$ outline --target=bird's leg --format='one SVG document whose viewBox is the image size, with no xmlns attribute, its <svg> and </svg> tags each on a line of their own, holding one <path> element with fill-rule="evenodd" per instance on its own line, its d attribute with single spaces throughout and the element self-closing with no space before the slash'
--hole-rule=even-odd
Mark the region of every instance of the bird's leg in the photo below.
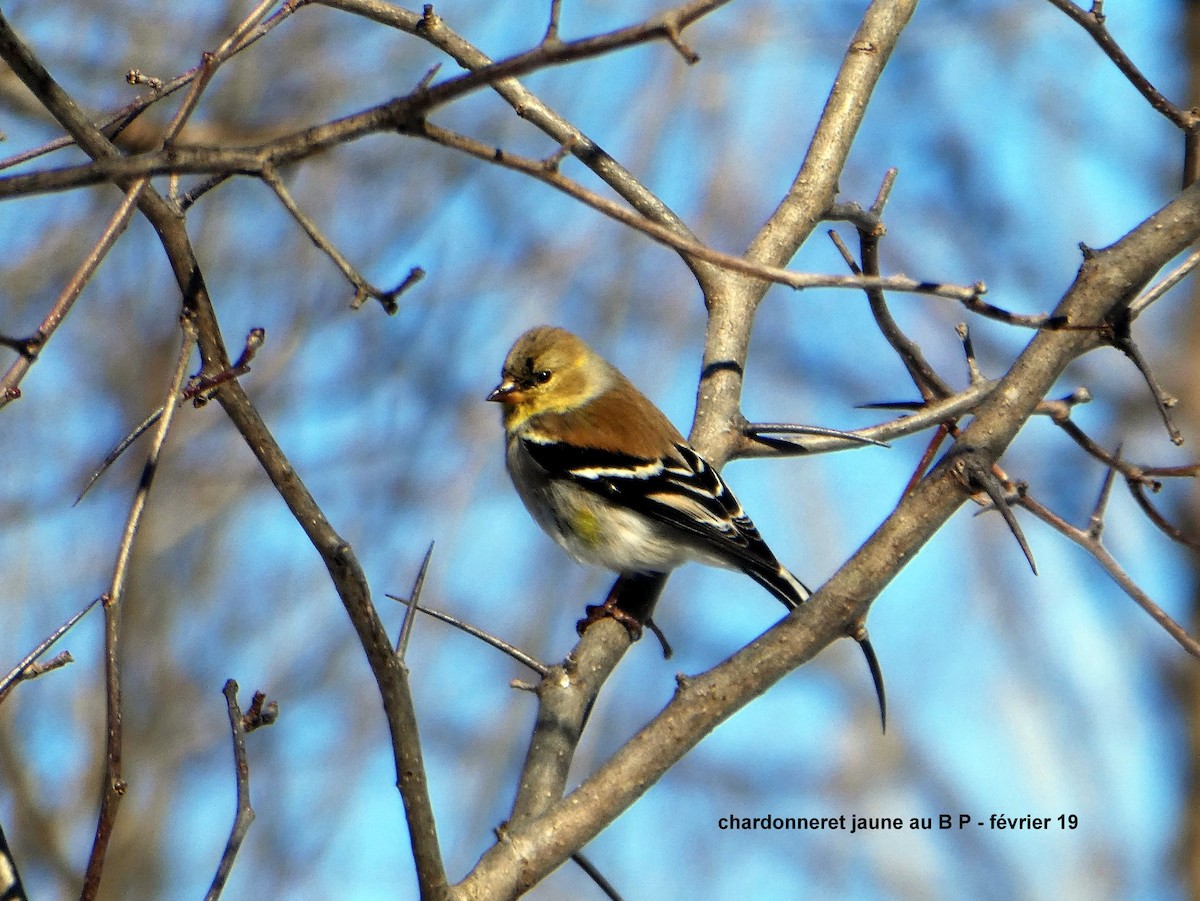
<svg viewBox="0 0 1200 901">
<path fill-rule="evenodd" d="M 632 641 L 636 641 L 641 638 L 643 631 L 643 622 L 634 614 L 628 612 L 619 606 L 621 580 L 617 580 L 604 602 L 600 605 L 587 605 L 585 609 L 586 617 L 577 622 L 577 632 L 582 635 L 589 626 L 603 618 L 610 617 L 616 620 L 626 628 Z"/>
<path fill-rule="evenodd" d="M 600 619 L 611 616 L 627 628 L 632 641 L 640 639 L 644 628 L 649 628 L 659 640 L 665 658 L 669 659 L 673 652 L 663 633 L 651 618 L 652 611 L 665 583 L 666 575 L 660 572 L 623 574 L 613 585 L 604 603 L 600 605 L 590 605 L 585 608 L 587 616 L 576 624 L 580 635 L 590 625 Z"/>
</svg>

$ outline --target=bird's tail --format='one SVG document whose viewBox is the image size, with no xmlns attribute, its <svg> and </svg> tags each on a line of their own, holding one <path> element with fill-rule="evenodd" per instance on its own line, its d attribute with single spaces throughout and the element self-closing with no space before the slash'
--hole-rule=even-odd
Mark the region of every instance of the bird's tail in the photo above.
<svg viewBox="0 0 1200 901">
<path fill-rule="evenodd" d="M 767 569 L 756 570 L 748 569 L 747 573 L 790 609 L 795 609 L 811 596 L 811 591 L 781 564 L 774 571 Z M 865 627 L 860 625 L 851 635 L 858 644 L 866 660 L 878 701 L 882 727 L 886 732 L 886 694 L 881 668 Z"/>
<path fill-rule="evenodd" d="M 786 606 L 790 609 L 795 609 L 811 596 L 811 591 L 782 565 L 777 564 L 777 569 L 771 570 L 766 568 L 758 569 L 747 569 L 747 573 Z"/>
</svg>

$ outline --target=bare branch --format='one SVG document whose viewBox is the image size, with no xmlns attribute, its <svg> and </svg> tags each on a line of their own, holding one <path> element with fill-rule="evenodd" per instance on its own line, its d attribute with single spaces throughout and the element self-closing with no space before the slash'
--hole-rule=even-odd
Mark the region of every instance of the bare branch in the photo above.
<svg viewBox="0 0 1200 901">
<path fill-rule="evenodd" d="M 49 636 L 41 642 L 6 675 L 4 679 L 0 681 L 0 704 L 5 699 L 17 682 L 25 678 L 27 673 L 31 670 L 37 660 L 47 651 L 88 612 L 100 601 L 102 597 L 97 597 L 87 604 L 65 622 Z M 47 670 L 52 668 L 48 665 L 43 669 Z"/>
<path fill-rule="evenodd" d="M 85 901 L 95 898 L 98 892 L 108 848 L 120 803 L 126 789 L 122 766 L 123 743 L 121 685 L 119 662 L 120 612 L 131 554 L 164 443 L 171 426 L 176 405 L 172 402 L 182 389 L 188 362 L 196 337 L 195 327 L 190 318 L 184 315 L 181 320 L 181 344 L 161 415 L 148 452 L 141 479 L 130 507 L 115 563 L 110 586 L 103 599 L 105 627 L 104 658 L 107 736 L 104 771 L 101 789 L 101 805 L 93 844 L 87 867 L 81 899 Z"/>
<path fill-rule="evenodd" d="M 1200 644 L 1182 627 L 1145 594 L 1119 565 L 1099 540 L 1091 535 L 1090 530 L 1081 530 L 1073 527 L 1026 494 L 1017 498 L 1015 502 L 1083 548 L 1095 559 L 1118 586 L 1140 606 L 1191 656 L 1200 659 Z"/>
<path fill-rule="evenodd" d="M 181 395 L 181 401 L 192 400 L 195 407 L 204 406 L 215 389 L 229 379 L 240 377 L 250 371 L 250 363 L 265 340 L 265 329 L 257 327 L 249 331 L 241 356 L 233 365 L 211 376 L 194 376 Z M 160 406 L 136 426 L 108 453 L 97 469 L 92 472 L 83 488 L 74 500 L 73 505 L 77 505 L 116 460 L 151 427 L 156 423 L 165 408 Z"/>
<path fill-rule="evenodd" d="M 414 603 L 407 599 L 387 593 L 388 598 L 410 606 L 416 610 L 450 625 L 471 636 L 479 639 L 500 651 L 542 676 L 546 675 L 550 668 L 519 648 L 480 628 L 442 611 Z"/>
<path fill-rule="evenodd" d="M 723 663 L 685 682 L 667 707 L 569 795 L 529 822 L 510 824 L 505 841 L 490 849 L 457 889 L 467 896 L 487 885 L 509 896 L 518 894 L 598 833 L 719 723 L 844 633 L 848 624 L 862 619 L 873 600 L 902 567 L 966 500 L 969 492 L 953 469 L 958 455 L 950 454 L 912 490 L 857 552 L 797 611 Z M 1130 284 L 1143 284 L 1162 265 L 1200 237 L 1200 188 L 1200 184 L 1187 190 L 1115 244 L 1088 259 L 1055 312 L 1076 321 L 1096 321 L 1127 299 Z M 998 458 L 1072 360 L 1098 344 L 1092 332 L 1058 330 L 1038 332 L 993 393 L 981 404 L 959 438 L 960 445 L 980 449 L 987 459 Z M 622 627 L 604 621 L 589 629 L 584 641 L 603 629 L 624 634 Z"/>
<path fill-rule="evenodd" d="M 308 215 L 303 212 L 283 183 L 273 166 L 267 165 L 262 172 L 261 178 L 274 192 L 284 206 L 318 249 L 324 252 L 356 289 L 351 306 L 357 310 L 368 296 L 378 299 L 389 316 L 398 310 L 396 298 L 419 280 L 424 271 L 415 267 L 396 288 L 386 291 L 376 287 L 364 277 L 357 270 L 324 235 Z"/>
<path fill-rule="evenodd" d="M 951 471 L 972 494 L 982 491 L 987 494 L 994 508 L 999 512 L 1022 551 L 1034 575 L 1037 575 L 1037 567 L 1030 548 L 1010 506 L 1009 500 L 993 470 L 994 461 L 990 460 L 975 447 L 958 442 L 947 455 Z M 1023 489 L 1018 485 L 1017 496 L 1023 493 Z"/>
<path fill-rule="evenodd" d="M 1157 283 L 1140 294 L 1129 306 L 1130 318 L 1135 318 L 1193 271 L 1200 262 L 1200 249 L 1192 253 L 1173 270 Z"/>
<path fill-rule="evenodd" d="M 1194 111 L 1182 109 L 1170 101 L 1149 81 L 1132 61 L 1108 31 L 1103 14 L 1095 3 L 1090 10 L 1086 10 L 1070 0 L 1049 0 L 1049 2 L 1082 27 L 1153 108 L 1182 130 L 1194 129 L 1200 123 Z"/>
<path fill-rule="evenodd" d="M 153 104 L 191 84 L 203 71 L 208 64 L 203 60 L 200 64 L 168 82 L 147 78 L 135 70 L 130 72 L 126 79 L 132 84 L 145 84 L 151 87 L 151 93 L 135 100 L 117 112 L 94 124 L 87 123 L 111 141 Z M 310 0 L 285 0 L 275 14 L 222 53 L 214 54 L 218 63 L 222 62 L 246 49 L 285 20 L 298 8 Z M 0 171 L 67 147 L 73 146 L 77 142 L 72 136 L 56 139 L 41 146 L 0 161 Z"/>
<path fill-rule="evenodd" d="M 685 256 L 701 260 L 731 272 L 750 276 L 796 289 L 823 288 L 877 289 L 922 294 L 965 302 L 986 290 L 982 283 L 966 286 L 919 280 L 903 276 L 847 276 L 801 273 L 752 261 L 746 258 L 716 250 L 694 239 L 683 237 L 674 229 L 650 220 L 613 201 L 598 195 L 545 165 L 545 161 L 515 155 L 424 121 L 415 133 L 448 147 L 464 152 L 479 159 L 526 174 L 555 188 L 613 219 L 642 232 L 654 240 L 678 251 Z"/>
<path fill-rule="evenodd" d="M 71 310 L 76 300 L 118 238 L 128 225 L 145 181 L 139 181 L 127 191 L 121 203 L 111 217 L 97 242 L 60 294 L 33 336 L 22 340 L 20 349 L 7 341 L 8 346 L 18 349 L 21 355 L 0 380 L 0 408 L 20 396 L 19 385 L 48 341 Z"/>
<path fill-rule="evenodd" d="M 206 894 L 206 901 L 216 901 L 223 890 L 238 852 L 255 816 L 251 803 L 249 785 L 249 767 L 245 744 L 245 733 L 250 730 L 237 701 L 238 684 L 230 678 L 223 687 L 232 736 L 236 782 L 236 812 L 233 826 L 209 890 Z M 260 692 L 255 694 L 252 705 L 254 727 L 273 721 L 278 708 L 272 703 L 275 713 L 264 717 L 262 711 L 264 696 Z"/>
</svg>

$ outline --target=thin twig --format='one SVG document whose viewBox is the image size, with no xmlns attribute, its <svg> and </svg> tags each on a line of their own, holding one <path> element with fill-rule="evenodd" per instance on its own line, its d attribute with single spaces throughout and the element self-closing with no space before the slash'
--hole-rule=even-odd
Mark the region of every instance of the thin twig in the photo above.
<svg viewBox="0 0 1200 901">
<path fill-rule="evenodd" d="M 1181 626 L 1155 603 L 1125 572 L 1099 541 L 1092 538 L 1088 531 L 1076 528 L 1040 504 L 1026 493 L 1016 498 L 1014 502 L 1030 512 L 1088 552 L 1101 566 L 1119 587 L 1150 615 L 1184 650 L 1195 658 L 1200 659 L 1200 644 Z"/>
<path fill-rule="evenodd" d="M 905 335 L 890 313 L 883 290 L 876 288 L 864 288 L 869 305 L 878 328 L 900 359 L 924 400 L 928 401 L 951 394 L 950 388 L 924 356 L 918 345 Z M 851 273 L 877 275 L 879 271 L 879 243 L 883 228 L 864 228 L 860 225 L 858 229 L 861 265 L 856 261 L 838 235 L 832 229 L 829 234 Z M 895 168 L 887 170 L 871 212 L 877 217 L 881 217 L 884 206 L 897 176 Z"/>
<path fill-rule="evenodd" d="M 205 897 L 205 901 L 216 901 L 225 886 L 236 856 L 255 817 L 250 798 L 249 767 L 245 743 L 247 725 L 237 700 L 238 683 L 229 678 L 223 688 L 232 737 L 236 785 L 236 809 L 234 822 L 211 885 Z M 254 700 L 256 705 L 261 708 L 262 693 L 256 693 Z"/>
<path fill-rule="evenodd" d="M 164 174 L 237 172 L 259 176 L 266 165 L 280 165 L 315 155 L 353 139 L 389 130 L 409 131 L 431 111 L 485 87 L 568 61 L 586 59 L 656 40 L 671 40 L 671 34 L 729 2 L 725 0 L 693 0 L 676 9 L 633 26 L 553 46 L 543 45 L 455 76 L 427 88 L 337 120 L 286 135 L 255 148 L 172 147 L 169 152 L 144 153 L 121 159 L 106 158 L 86 165 L 0 179 L 0 196 L 12 196 Z M 440 21 L 428 6 L 428 15 L 420 17 L 425 30 L 435 30 Z M 191 78 L 199 78 L 204 70 L 203 64 Z M 214 56 L 210 64 L 222 62 Z M 337 7 L 334 1 L 322 4 Z"/>
<path fill-rule="evenodd" d="M 519 648 L 480 628 L 470 624 L 446 612 L 411 602 L 407 599 L 387 593 L 386 597 L 410 606 L 417 611 L 448 624 L 471 636 L 480 640 L 502 652 L 543 677 L 549 672 L 550 668 Z"/>
<path fill-rule="evenodd" d="M 94 899 L 98 891 L 108 848 L 120 802 L 126 789 L 122 771 L 122 747 L 123 743 L 120 672 L 119 666 L 120 614 L 129 561 L 163 446 L 171 425 L 176 405 L 171 401 L 182 388 L 192 347 L 196 340 L 196 329 L 190 318 L 184 315 L 181 322 L 182 339 L 174 370 L 166 396 L 165 409 L 153 438 L 138 487 L 134 494 L 117 554 L 110 586 L 104 597 L 105 639 L 105 684 L 107 736 L 100 811 L 94 840 L 86 871 L 81 901 Z"/>
<path fill-rule="evenodd" d="M 1101 539 L 1104 527 L 1104 520 L 1108 504 L 1111 497 L 1111 491 L 1118 471 L 1116 467 L 1109 467 L 1108 469 L 1095 505 L 1089 519 L 1087 533 L 1090 538 L 1098 543 Z M 1114 459 L 1120 460 L 1120 447 L 1114 453 Z"/>
<path fill-rule="evenodd" d="M 0 408 L 20 395 L 18 387 L 42 349 L 71 310 L 76 300 L 118 238 L 128 226 L 140 194 L 146 182 L 140 179 L 128 190 L 106 225 L 103 233 L 62 291 L 32 337 L 24 339 L 26 348 L 0 380 Z"/>
<path fill-rule="evenodd" d="M 1110 34 L 1105 24 L 1105 19 L 1095 3 L 1092 10 L 1086 10 L 1070 0 L 1049 0 L 1049 2 L 1082 27 L 1154 109 L 1180 128 L 1186 130 L 1195 127 L 1198 123 L 1195 111 L 1183 109 L 1170 101 L 1147 79 Z"/>
<path fill-rule="evenodd" d="M 180 396 L 180 401 L 192 400 L 195 407 L 204 406 L 215 389 L 225 382 L 246 374 L 250 371 L 250 363 L 265 340 L 265 329 L 256 326 L 249 331 L 241 356 L 235 364 L 212 375 L 193 377 Z M 165 408 L 160 406 L 135 427 L 109 452 L 101 463 L 91 474 L 73 504 L 77 505 L 103 475 L 136 440 L 158 421 Z"/>
<path fill-rule="evenodd" d="M 542 160 L 519 156 L 422 120 L 412 124 L 410 132 L 488 162 L 526 174 L 553 187 L 609 217 L 642 232 L 652 239 L 681 253 L 726 269 L 797 289 L 826 288 L 875 289 L 921 294 L 964 302 L 975 300 L 987 290 L 981 281 L 969 286 L 917 280 L 904 276 L 853 275 L 843 276 L 794 272 L 784 268 L 755 263 L 743 257 L 718 251 L 696 240 L 682 236 L 676 230 L 648 219 L 624 206 L 590 191 L 552 168 L 548 169 Z"/>
<path fill-rule="evenodd" d="M 1144 291 L 1133 301 L 1129 305 L 1130 317 L 1135 318 L 1139 315 L 1154 302 L 1160 298 L 1189 274 L 1200 262 L 1200 250 L 1196 250 L 1175 268 L 1158 282 Z"/>
<path fill-rule="evenodd" d="M 977 363 L 975 352 L 968 325 L 964 322 L 956 324 L 956 332 L 960 337 L 967 366 L 969 380 L 972 385 L 984 380 Z"/>
<path fill-rule="evenodd" d="M 393 290 L 380 289 L 367 280 L 325 236 L 313 221 L 299 206 L 280 178 L 274 167 L 269 165 L 262 170 L 261 179 L 272 189 L 283 205 L 317 248 L 321 250 L 335 265 L 347 280 L 353 285 L 356 292 L 350 306 L 357 310 L 368 296 L 378 299 L 389 316 L 399 310 L 395 299 L 420 278 L 413 273 L 424 273 L 419 268 L 415 269 Z"/>
<path fill-rule="evenodd" d="M 1127 478 L 1126 483 L 1135 501 L 1155 526 L 1172 540 L 1200 552 L 1200 540 L 1189 536 L 1180 529 L 1172 524 L 1152 505 L 1146 494 L 1146 482 Z"/>
<path fill-rule="evenodd" d="M 167 82 L 161 82 L 152 88 L 150 94 L 139 97 L 121 109 L 109 115 L 94 126 L 112 141 L 130 124 L 152 105 L 191 84 L 201 73 L 205 66 L 203 62 Z M 221 62 L 241 52 L 268 33 L 309 0 L 285 0 L 277 12 L 239 42 L 218 56 Z M 74 146 L 77 142 L 70 136 L 56 139 L 40 146 L 10 157 L 0 160 L 0 171 L 13 167 L 61 149 Z"/>
<path fill-rule="evenodd" d="M 25 678 L 25 673 L 31 669 L 35 662 L 100 601 L 102 597 L 97 597 L 88 603 L 65 622 L 49 636 L 41 642 L 6 675 L 4 679 L 0 681 L 0 704 L 5 699 L 17 682 Z"/>
<path fill-rule="evenodd" d="M 551 0 L 548 26 L 542 41 L 543 44 L 556 44 L 560 42 L 559 33 L 559 22 L 561 6 L 561 0 Z"/>
</svg>

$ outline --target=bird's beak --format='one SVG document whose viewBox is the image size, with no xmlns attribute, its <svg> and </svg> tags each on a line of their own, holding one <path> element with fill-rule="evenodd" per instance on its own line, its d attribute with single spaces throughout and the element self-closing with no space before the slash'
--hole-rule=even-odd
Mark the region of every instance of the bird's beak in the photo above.
<svg viewBox="0 0 1200 901">
<path fill-rule="evenodd" d="M 500 384 L 495 387 L 487 397 L 486 400 L 492 402 L 497 402 L 505 404 L 514 402 L 518 399 L 517 395 L 517 385 L 511 378 L 505 377 Z"/>
</svg>

